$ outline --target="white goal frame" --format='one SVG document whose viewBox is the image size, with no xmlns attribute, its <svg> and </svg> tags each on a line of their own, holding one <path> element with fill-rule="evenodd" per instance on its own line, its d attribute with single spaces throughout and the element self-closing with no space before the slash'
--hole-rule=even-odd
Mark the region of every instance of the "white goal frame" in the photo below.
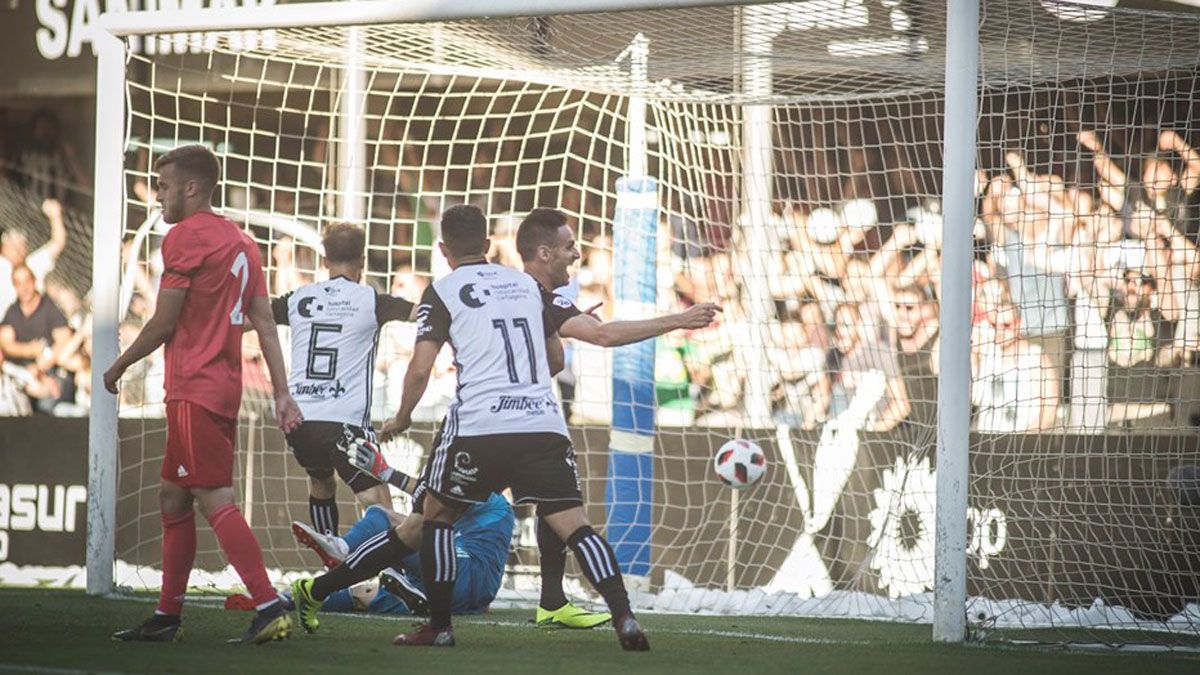
<svg viewBox="0 0 1200 675">
<path fill-rule="evenodd" d="M 93 289 L 94 324 L 91 422 L 89 432 L 87 593 L 104 595 L 114 591 L 114 571 L 118 459 L 117 398 L 104 389 L 103 372 L 118 354 L 120 259 L 124 197 L 124 151 L 126 120 L 125 37 L 153 34 L 424 22 L 509 17 L 765 4 L 770 0 L 504 0 L 493 4 L 473 0 L 444 0 L 398 3 L 391 0 L 367 0 L 258 7 L 172 11 L 107 12 L 97 21 L 94 43 L 98 58 L 97 69 Z M 969 371 L 973 199 L 978 101 L 978 38 L 979 0 L 947 0 L 943 174 L 943 292 L 940 302 L 942 341 L 938 381 L 937 486 L 934 641 L 962 642 L 965 634 L 968 455 L 969 445 Z"/>
</svg>

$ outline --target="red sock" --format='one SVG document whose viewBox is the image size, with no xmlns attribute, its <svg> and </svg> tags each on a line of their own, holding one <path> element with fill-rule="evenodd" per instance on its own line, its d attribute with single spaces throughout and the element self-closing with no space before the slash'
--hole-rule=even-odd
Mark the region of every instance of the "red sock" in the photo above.
<svg viewBox="0 0 1200 675">
<path fill-rule="evenodd" d="M 278 599 L 278 594 L 269 581 L 264 565 L 260 547 L 239 509 L 231 503 L 217 509 L 209 515 L 209 522 L 227 559 L 235 568 L 253 599 L 256 607 L 261 608 Z"/>
<path fill-rule="evenodd" d="M 185 594 L 196 551 L 196 531 L 193 511 L 191 509 L 181 514 L 162 514 L 163 539 L 162 544 L 162 561 L 163 575 L 157 612 L 177 616 L 181 614 Z"/>
</svg>

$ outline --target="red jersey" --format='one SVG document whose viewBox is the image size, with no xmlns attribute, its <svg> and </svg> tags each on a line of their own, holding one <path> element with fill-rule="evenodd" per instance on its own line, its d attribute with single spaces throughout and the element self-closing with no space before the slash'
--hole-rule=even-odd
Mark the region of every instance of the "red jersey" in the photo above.
<svg viewBox="0 0 1200 675">
<path fill-rule="evenodd" d="M 236 418 L 242 395 L 242 339 L 245 314 L 250 298 L 268 295 L 257 244 L 229 219 L 209 212 L 197 212 L 174 226 L 164 240 L 162 248 L 164 269 L 161 287 L 189 289 L 173 335 L 165 345 L 165 385 L 167 401 L 182 400 L 190 401 L 226 418 Z"/>
</svg>

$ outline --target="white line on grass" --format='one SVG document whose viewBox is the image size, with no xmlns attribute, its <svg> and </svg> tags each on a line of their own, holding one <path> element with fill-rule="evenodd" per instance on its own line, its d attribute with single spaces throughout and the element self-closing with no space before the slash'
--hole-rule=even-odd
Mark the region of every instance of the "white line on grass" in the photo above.
<svg viewBox="0 0 1200 675">
<path fill-rule="evenodd" d="M 880 643 L 861 640 L 844 640 L 746 632 L 740 631 L 688 629 L 656 629 L 649 631 L 651 636 L 657 634 L 702 636 L 801 644 L 850 645 L 869 645 Z M 469 616 L 458 617 L 457 621 L 464 623 L 531 630 L 536 627 L 530 622 L 519 622 L 489 619 L 484 616 Z M 380 620 L 396 622 L 412 622 L 420 619 L 411 615 L 392 615 L 361 613 L 337 613 L 337 615 L 362 620 Z M 198 599 L 188 601 L 199 605 L 219 608 L 218 598 L 214 598 L 211 602 Z M 156 601 L 156 599 L 149 599 L 122 597 L 137 601 Z"/>
<path fill-rule="evenodd" d="M 51 667 L 47 666 L 25 665 L 0 664 L 0 673 L 41 673 L 53 675 L 121 675 L 123 674 L 111 671 L 101 671 Z"/>
<path fill-rule="evenodd" d="M 878 644 L 867 641 L 841 640 L 783 635 L 754 633 L 738 631 L 689 629 L 666 629 L 656 628 L 648 631 L 649 636 L 660 635 L 687 635 L 741 639 L 800 644 L 849 645 L 861 645 Z M 532 630 L 536 629 L 532 623 L 497 620 L 476 616 L 463 616 L 456 619 L 460 623 Z M 408 615 L 348 614 L 338 614 L 358 619 L 380 619 L 399 622 L 410 622 L 418 618 Z"/>
</svg>

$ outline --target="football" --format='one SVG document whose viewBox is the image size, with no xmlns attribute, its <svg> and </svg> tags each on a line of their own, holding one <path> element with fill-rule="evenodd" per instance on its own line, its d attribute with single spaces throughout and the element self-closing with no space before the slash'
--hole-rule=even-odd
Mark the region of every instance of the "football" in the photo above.
<svg viewBox="0 0 1200 675">
<path fill-rule="evenodd" d="M 724 484 L 739 490 L 745 489 L 756 483 L 766 471 L 766 457 L 761 448 L 753 442 L 741 439 L 733 439 L 723 444 L 718 450 L 714 458 L 714 468 L 717 475 Z"/>
</svg>

